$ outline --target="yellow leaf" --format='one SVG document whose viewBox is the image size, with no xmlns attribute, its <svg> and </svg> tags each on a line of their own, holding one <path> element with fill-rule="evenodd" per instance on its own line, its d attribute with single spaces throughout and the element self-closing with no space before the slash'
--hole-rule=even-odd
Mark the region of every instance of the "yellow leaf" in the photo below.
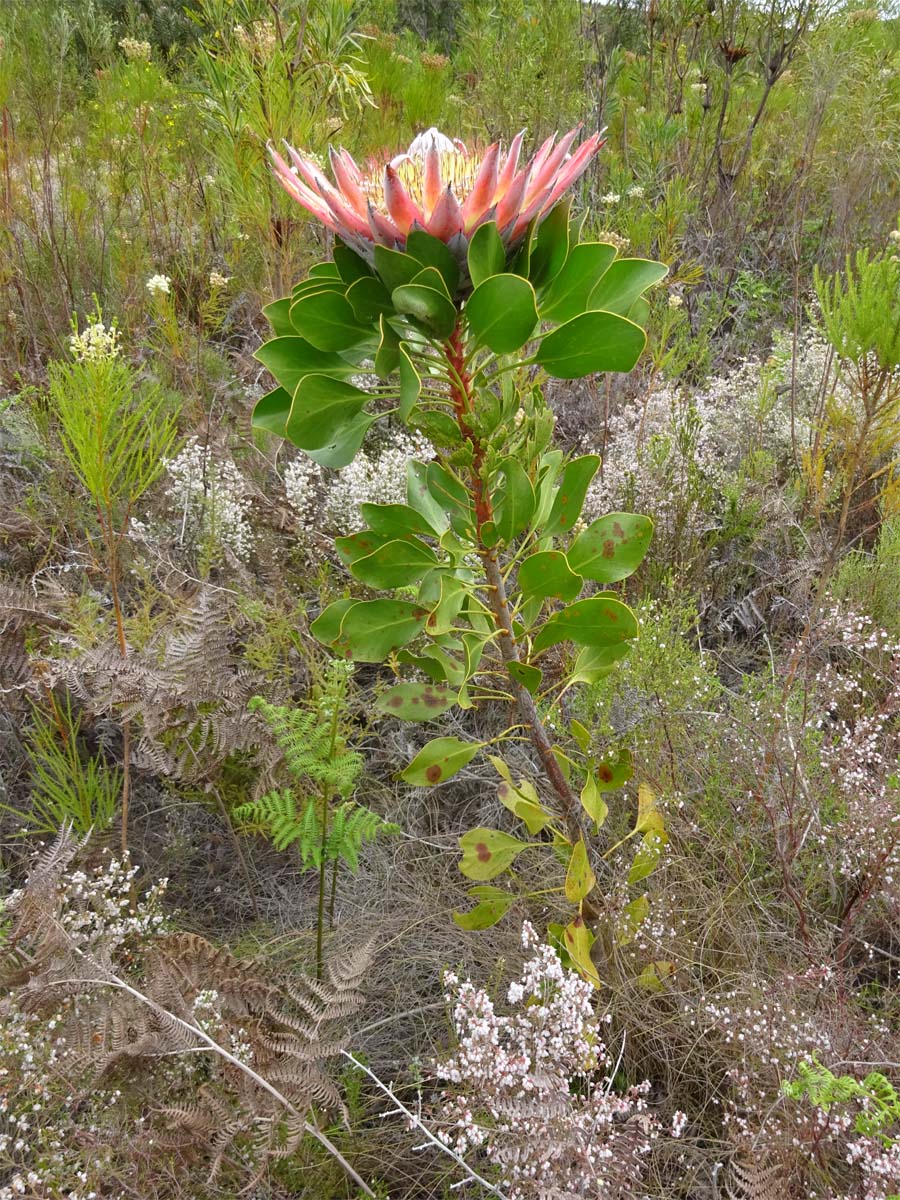
<svg viewBox="0 0 900 1200">
<path fill-rule="evenodd" d="M 570 903 L 578 903 L 592 890 L 596 883 L 596 877 L 589 863 L 587 851 L 584 841 L 581 837 L 573 849 L 568 868 L 565 883 L 565 894 Z"/>
<path fill-rule="evenodd" d="M 654 832 L 665 833 L 665 827 L 663 818 L 657 807 L 657 796 L 651 787 L 646 783 L 640 783 L 638 791 L 638 812 L 634 833 L 641 833 Z"/>
</svg>

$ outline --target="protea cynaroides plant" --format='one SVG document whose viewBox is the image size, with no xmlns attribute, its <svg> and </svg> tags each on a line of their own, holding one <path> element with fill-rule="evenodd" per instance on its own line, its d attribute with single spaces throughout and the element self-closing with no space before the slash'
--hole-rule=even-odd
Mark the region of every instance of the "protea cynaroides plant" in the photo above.
<svg viewBox="0 0 900 1200">
<path fill-rule="evenodd" d="M 336 541 L 336 552 L 348 572 L 380 597 L 337 600 L 315 619 L 310 631 L 334 653 L 360 662 L 390 661 L 396 674 L 413 666 L 419 681 L 398 683 L 377 706 L 402 720 L 433 720 L 452 708 L 507 701 L 519 711 L 509 736 L 529 739 L 548 786 L 516 785 L 498 753 L 507 734 L 493 740 L 501 801 L 526 823 L 529 843 L 485 828 L 463 835 L 461 870 L 476 881 L 476 909 L 457 918 L 472 929 L 498 921 L 517 895 L 483 883 L 504 871 L 538 834 L 571 854 L 562 893 L 578 910 L 559 938 L 581 972 L 596 981 L 601 937 L 590 839 L 605 817 L 604 793 L 629 779 L 628 756 L 600 761 L 576 721 L 564 750 L 550 739 L 540 716 L 573 681 L 592 681 L 613 668 L 638 632 L 634 614 L 609 587 L 636 570 L 653 528 L 648 518 L 614 513 L 575 532 L 589 483 L 600 462 L 594 454 L 567 460 L 552 444 L 553 418 L 538 385 L 538 372 L 564 379 L 633 368 L 644 346 L 649 304 L 642 294 L 666 273 L 660 263 L 619 257 L 612 244 L 579 240 L 581 226 L 563 195 L 580 177 L 602 142 L 594 133 L 572 151 L 578 130 L 548 141 L 520 167 L 521 134 L 504 155 L 497 143 L 477 155 L 431 128 L 386 165 L 363 173 L 345 151 L 331 152 L 334 184 L 310 158 L 289 149 L 292 166 L 273 152 L 276 173 L 290 195 L 335 232 L 332 258 L 311 268 L 307 279 L 265 310 L 276 335 L 256 355 L 281 385 L 257 403 L 253 424 L 290 440 L 322 465 L 339 469 L 354 459 L 374 423 L 389 418 L 428 436 L 435 450 L 431 462 L 410 462 L 407 504 L 363 505 L 367 529 Z M 419 787 L 440 785 L 485 748 L 483 743 L 439 736 L 424 747 L 401 776 Z M 665 832 L 645 789 L 633 835 L 640 843 L 634 879 L 652 871 Z M 559 674 L 557 647 L 567 641 L 577 648 L 570 672 Z M 373 371 L 380 383 L 358 387 L 360 371 Z M 602 590 L 578 599 L 589 580 Z"/>
</svg>

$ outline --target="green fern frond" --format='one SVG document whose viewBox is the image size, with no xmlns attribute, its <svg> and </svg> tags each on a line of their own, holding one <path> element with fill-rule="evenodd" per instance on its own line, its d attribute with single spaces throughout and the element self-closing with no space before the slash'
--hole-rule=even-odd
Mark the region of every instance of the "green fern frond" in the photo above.
<svg viewBox="0 0 900 1200">
<path fill-rule="evenodd" d="M 333 862 L 340 859 L 355 873 L 358 867 L 360 849 L 364 843 L 372 842 L 379 834 L 390 835 L 400 833 L 400 826 L 386 821 L 371 809 L 357 804 L 348 803 L 340 806 L 334 812 L 331 827 L 327 833 L 325 855 L 326 861 Z"/>
<path fill-rule="evenodd" d="M 342 702 L 343 696 L 329 677 L 326 688 L 320 697 L 309 702 L 308 708 L 294 708 L 272 704 L 257 695 L 248 705 L 250 711 L 258 713 L 264 720 L 283 755 L 286 769 L 298 781 L 305 780 L 325 785 L 344 798 L 350 795 L 362 770 L 362 756 L 348 748 L 334 721 L 335 706 Z"/>
</svg>

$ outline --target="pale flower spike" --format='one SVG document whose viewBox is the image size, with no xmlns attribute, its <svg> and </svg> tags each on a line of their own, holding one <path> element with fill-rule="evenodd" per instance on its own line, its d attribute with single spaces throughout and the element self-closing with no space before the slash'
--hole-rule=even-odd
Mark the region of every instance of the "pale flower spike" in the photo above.
<svg viewBox="0 0 900 1200">
<path fill-rule="evenodd" d="M 376 244 L 403 250 L 409 233 L 420 229 L 443 241 L 463 260 L 470 236 L 483 223 L 495 221 L 508 253 L 514 249 L 532 220 L 541 221 L 568 189 L 580 178 L 603 143 L 602 132 L 591 134 L 572 154 L 568 153 L 581 127 L 574 128 L 557 141 L 556 134 L 547 139 L 527 164 L 518 166 L 525 131 L 515 136 L 505 156 L 498 141 L 482 151 L 470 152 L 465 145 L 432 128 L 417 136 L 407 150 L 387 162 L 362 171 L 347 150 L 328 149 L 335 184 L 330 182 L 313 160 L 286 145 L 291 165 L 270 145 L 275 174 L 289 194 L 371 264 Z"/>
</svg>

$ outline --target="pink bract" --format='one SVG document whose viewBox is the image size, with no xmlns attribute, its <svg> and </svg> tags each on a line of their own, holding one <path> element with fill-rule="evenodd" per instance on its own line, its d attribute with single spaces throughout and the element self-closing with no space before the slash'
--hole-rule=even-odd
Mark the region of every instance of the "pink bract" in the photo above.
<svg viewBox="0 0 900 1200">
<path fill-rule="evenodd" d="M 386 163 L 363 172 L 346 150 L 328 149 L 334 184 L 312 159 L 286 146 L 291 165 L 270 146 L 276 176 L 290 195 L 371 264 L 376 244 L 403 251 L 409 232 L 422 230 L 446 243 L 463 263 L 470 236 L 484 222 L 495 221 L 507 251 L 513 250 L 532 220 L 544 218 L 571 185 L 579 179 L 602 144 L 602 133 L 591 134 L 570 154 L 579 130 L 578 126 L 559 139 L 551 135 L 526 164 L 518 166 L 524 134 L 519 132 L 504 155 L 498 141 L 476 153 L 433 128 L 417 136 L 408 149 Z"/>
</svg>

